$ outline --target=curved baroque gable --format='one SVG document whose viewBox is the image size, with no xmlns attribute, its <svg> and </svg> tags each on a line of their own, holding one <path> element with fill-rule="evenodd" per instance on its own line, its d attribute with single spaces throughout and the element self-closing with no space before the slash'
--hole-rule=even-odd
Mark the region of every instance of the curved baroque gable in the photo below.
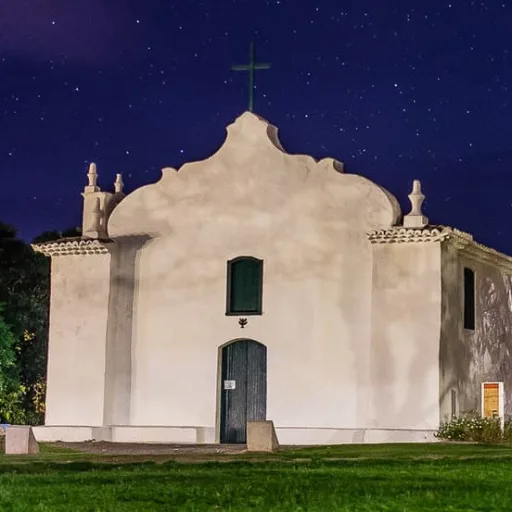
<svg viewBox="0 0 512 512">
<path fill-rule="evenodd" d="M 227 128 L 227 138 L 221 148 L 207 160 L 184 164 L 178 173 L 174 168 L 163 168 L 161 181 L 140 188 L 125 198 L 114 210 L 109 220 L 108 233 L 111 238 L 147 234 L 155 237 L 186 228 L 196 229 L 210 220 L 228 225 L 243 217 L 246 226 L 278 223 L 284 217 L 296 222 L 302 218 L 306 222 L 328 220 L 343 223 L 355 222 L 369 229 L 388 228 L 396 223 L 400 215 L 399 203 L 390 193 L 364 177 L 343 173 L 343 163 L 329 158 L 316 162 L 311 156 L 287 154 L 279 142 L 277 128 L 252 113 L 246 112 Z"/>
</svg>

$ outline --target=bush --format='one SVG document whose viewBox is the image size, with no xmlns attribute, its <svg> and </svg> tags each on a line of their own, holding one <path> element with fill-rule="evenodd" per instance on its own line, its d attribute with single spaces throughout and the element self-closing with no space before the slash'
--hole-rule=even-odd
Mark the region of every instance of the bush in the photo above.
<svg viewBox="0 0 512 512">
<path fill-rule="evenodd" d="M 474 413 L 466 416 L 453 418 L 451 421 L 441 423 L 438 432 L 435 434 L 437 438 L 452 441 L 463 441 L 481 443 L 497 443 L 501 441 L 512 441 L 512 422 L 508 419 L 503 429 L 500 418 L 482 418 Z"/>
<path fill-rule="evenodd" d="M 512 421 L 511 419 L 507 419 L 504 423 L 503 434 L 503 440 L 509 443 L 512 443 Z"/>
<path fill-rule="evenodd" d="M 23 399 L 26 393 L 26 389 L 20 385 L 15 388 L 5 390 L 0 393 L 0 423 L 21 424 L 27 424 L 27 414 L 22 405 Z"/>
</svg>

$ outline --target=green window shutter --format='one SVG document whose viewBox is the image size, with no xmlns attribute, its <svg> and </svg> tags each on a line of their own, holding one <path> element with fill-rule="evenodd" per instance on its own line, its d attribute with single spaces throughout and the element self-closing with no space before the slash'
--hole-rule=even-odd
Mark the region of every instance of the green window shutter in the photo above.
<svg viewBox="0 0 512 512">
<path fill-rule="evenodd" d="M 242 257 L 228 262 L 228 314 L 261 314 L 262 298 L 262 279 L 263 261 L 254 258 L 246 257 Z"/>
</svg>

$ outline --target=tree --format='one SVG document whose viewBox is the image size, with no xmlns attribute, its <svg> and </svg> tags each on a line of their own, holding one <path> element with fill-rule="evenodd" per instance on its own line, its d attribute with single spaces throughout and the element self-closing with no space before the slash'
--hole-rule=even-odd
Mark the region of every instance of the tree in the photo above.
<svg viewBox="0 0 512 512">
<path fill-rule="evenodd" d="M 5 304 L 3 318 L 15 339 L 14 348 L 14 364 L 10 375 L 17 375 L 17 379 L 11 379 L 11 384 L 17 381 L 17 387 L 12 385 L 0 393 L 0 403 L 18 401 L 19 408 L 10 414 L 18 421 L 32 424 L 41 422 L 44 409 L 41 400 L 46 374 L 47 339 L 49 299 L 49 260 L 42 255 L 35 253 L 30 246 L 17 238 L 15 228 L 0 223 L 0 303 Z M 4 369 L 0 368 L 0 373 L 5 374 Z"/>
<path fill-rule="evenodd" d="M 15 363 L 15 354 L 14 349 L 16 341 L 15 337 L 6 323 L 3 318 L 3 316 L 0 316 L 0 393 L 4 392 L 11 385 L 12 380 L 16 378 L 16 373 L 14 369 Z M 0 306 L 0 314 L 1 312 L 4 306 Z"/>
<path fill-rule="evenodd" d="M 9 422 L 23 422 L 26 416 L 23 408 L 22 399 L 25 394 L 25 388 L 20 385 L 19 374 L 15 354 L 16 338 L 2 316 L 0 316 L 0 423 Z M 4 308 L 1 306 L 0 311 Z"/>
<path fill-rule="evenodd" d="M 63 231 L 46 231 L 36 237 L 33 241 L 34 244 L 46 242 L 56 240 L 63 238 L 80 237 L 82 232 L 80 227 L 73 227 L 75 228 L 70 228 Z"/>
</svg>

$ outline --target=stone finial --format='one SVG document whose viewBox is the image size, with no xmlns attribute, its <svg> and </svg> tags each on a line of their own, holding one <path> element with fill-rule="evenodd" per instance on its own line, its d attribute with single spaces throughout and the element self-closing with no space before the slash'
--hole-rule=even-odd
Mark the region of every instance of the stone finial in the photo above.
<svg viewBox="0 0 512 512">
<path fill-rule="evenodd" d="M 411 203 L 411 210 L 409 214 L 405 216 L 403 221 L 404 227 L 415 228 L 422 228 L 428 225 L 428 218 L 422 214 L 422 205 L 425 198 L 421 190 L 421 184 L 419 180 L 414 180 L 411 194 L 408 196 Z"/>
<path fill-rule="evenodd" d="M 116 194 L 122 193 L 124 184 L 122 179 L 122 175 L 120 174 L 116 174 L 116 179 L 114 185 L 114 189 Z"/>
<path fill-rule="evenodd" d="M 88 180 L 88 184 L 84 189 L 84 193 L 91 193 L 98 192 L 101 190 L 100 189 L 97 185 L 97 181 L 98 175 L 96 165 L 95 163 L 91 163 L 87 174 Z"/>
</svg>

